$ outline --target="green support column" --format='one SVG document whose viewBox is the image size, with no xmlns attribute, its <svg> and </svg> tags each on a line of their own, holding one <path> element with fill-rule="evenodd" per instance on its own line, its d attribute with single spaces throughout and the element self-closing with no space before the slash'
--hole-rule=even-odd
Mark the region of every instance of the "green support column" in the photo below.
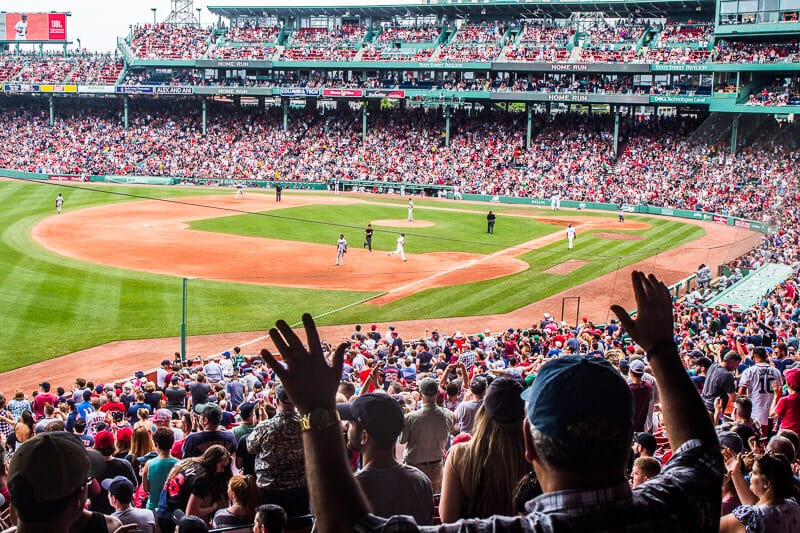
<svg viewBox="0 0 800 533">
<path fill-rule="evenodd" d="M 202 101 L 202 132 L 203 136 L 205 136 L 207 131 L 207 103 L 205 98 L 203 98 Z"/>
<path fill-rule="evenodd" d="M 187 295 L 187 278 L 183 278 L 182 283 L 182 313 L 180 331 L 180 340 L 181 350 L 180 354 L 182 363 L 186 361 L 186 317 Z"/>
<path fill-rule="evenodd" d="M 367 130 L 367 125 L 368 109 L 367 102 L 365 99 L 362 103 L 362 143 L 366 142 Z"/>
<path fill-rule="evenodd" d="M 741 115 L 736 115 L 733 120 L 731 127 L 731 144 L 730 151 L 731 155 L 735 155 L 737 148 L 737 144 L 739 117 Z"/>
<path fill-rule="evenodd" d="M 124 112 L 124 122 L 123 124 L 125 129 L 129 129 L 129 98 L 128 94 L 123 96 Z"/>
<path fill-rule="evenodd" d="M 51 94 L 49 97 L 49 124 L 50 126 L 54 126 L 55 120 L 55 111 L 54 98 Z"/>
<path fill-rule="evenodd" d="M 619 114 L 615 112 L 614 115 L 614 133 L 613 146 L 614 156 L 618 155 L 619 128 Z"/>
<path fill-rule="evenodd" d="M 526 128 L 526 149 L 530 149 L 531 144 L 532 132 L 532 109 L 529 103 L 525 103 L 527 119 Z"/>
<path fill-rule="evenodd" d="M 288 133 L 288 120 L 289 106 L 289 102 L 288 98 L 282 98 L 283 116 L 283 127 L 284 133 Z"/>
<path fill-rule="evenodd" d="M 446 122 L 445 127 L 446 125 L 445 134 L 445 145 L 449 148 L 450 142 L 450 121 L 451 115 L 449 106 L 445 106 L 445 118 Z"/>
</svg>

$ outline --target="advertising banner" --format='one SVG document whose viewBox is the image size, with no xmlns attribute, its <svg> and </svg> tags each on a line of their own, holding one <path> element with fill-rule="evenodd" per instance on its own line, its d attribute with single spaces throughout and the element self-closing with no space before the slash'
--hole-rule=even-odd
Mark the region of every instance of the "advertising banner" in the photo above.
<svg viewBox="0 0 800 533">
<path fill-rule="evenodd" d="M 40 92 L 47 93 L 77 93 L 77 85 L 56 85 L 44 84 L 39 86 Z"/>
<path fill-rule="evenodd" d="M 121 94 L 151 94 L 155 91 L 153 86 L 116 86 L 116 93 Z"/>
<path fill-rule="evenodd" d="M 112 85 L 82 85 L 78 87 L 78 92 L 81 93 L 107 94 L 111 94 L 115 93 L 115 87 Z"/>
<path fill-rule="evenodd" d="M 289 88 L 280 88 L 280 96 L 287 97 L 316 97 L 320 96 L 320 89 L 295 88 L 287 87 Z"/>
<path fill-rule="evenodd" d="M 346 97 L 362 97 L 364 91 L 360 89 L 324 89 L 322 93 L 322 97 Z"/>
<path fill-rule="evenodd" d="M 157 86 L 153 89 L 155 94 L 178 95 L 189 95 L 193 94 L 193 87 L 189 86 Z"/>
<path fill-rule="evenodd" d="M 401 90 L 383 89 L 367 89 L 365 95 L 368 98 L 380 98 L 397 99 L 401 99 L 405 98 L 405 91 Z"/>
<path fill-rule="evenodd" d="M 65 41 L 67 37 L 66 32 L 66 13 L 2 13 L 0 17 L 0 37 L 5 40 L 12 41 Z"/>
</svg>

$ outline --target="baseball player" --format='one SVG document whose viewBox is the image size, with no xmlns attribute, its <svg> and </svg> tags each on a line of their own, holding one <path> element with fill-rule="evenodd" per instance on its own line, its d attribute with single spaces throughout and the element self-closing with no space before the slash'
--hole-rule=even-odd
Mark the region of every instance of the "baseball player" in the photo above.
<svg viewBox="0 0 800 533">
<path fill-rule="evenodd" d="M 625 213 L 624 208 L 623 210 L 624 204 L 620 203 L 618 207 L 618 220 L 620 223 L 624 223 L 624 217 Z"/>
<path fill-rule="evenodd" d="M 275 186 L 276 202 L 281 202 L 282 187 L 280 183 L 276 183 Z"/>
<path fill-rule="evenodd" d="M 394 254 L 399 254 L 403 262 L 407 261 L 407 260 L 404 254 L 404 240 L 405 234 L 401 233 L 397 240 L 397 246 L 395 252 L 389 252 L 388 255 L 391 256 Z"/>
<path fill-rule="evenodd" d="M 576 232 L 572 225 L 573 224 L 569 224 L 567 230 L 568 250 L 571 251 L 573 250 L 573 243 L 575 239 L 576 235 Z"/>
<path fill-rule="evenodd" d="M 243 189 L 243 185 L 241 183 L 237 183 L 236 187 L 237 193 L 236 191 L 235 199 L 239 199 L 240 198 L 244 199 Z"/>
<path fill-rule="evenodd" d="M 487 218 L 487 231 L 489 234 L 493 234 L 494 224 L 495 226 L 496 215 L 490 210 L 486 218 Z"/>
<path fill-rule="evenodd" d="M 368 224 L 365 230 L 365 242 L 363 243 L 363 247 L 368 248 L 371 253 L 372 249 L 372 239 L 374 231 L 371 225 L 372 224 Z"/>
<path fill-rule="evenodd" d="M 62 213 L 62 208 L 64 201 L 63 197 L 62 197 L 61 193 L 59 193 L 55 201 L 55 205 L 57 210 L 57 213 L 60 214 Z"/>
<path fill-rule="evenodd" d="M 408 208 L 408 221 L 413 221 L 413 211 L 414 207 L 413 200 L 409 199 L 408 205 L 407 210 Z"/>
<path fill-rule="evenodd" d="M 21 14 L 21 20 L 15 24 L 15 40 L 19 41 L 23 40 L 27 40 L 27 29 L 28 25 L 27 18 L 27 14 Z"/>
<path fill-rule="evenodd" d="M 337 251 L 336 262 L 335 266 L 344 265 L 344 255 L 347 251 L 347 243 L 345 239 L 343 234 L 341 234 L 337 242 Z"/>
<path fill-rule="evenodd" d="M 559 210 L 560 208 L 560 199 L 561 201 L 560 195 L 558 192 L 554 192 L 551 196 L 550 201 L 551 210 Z"/>
</svg>

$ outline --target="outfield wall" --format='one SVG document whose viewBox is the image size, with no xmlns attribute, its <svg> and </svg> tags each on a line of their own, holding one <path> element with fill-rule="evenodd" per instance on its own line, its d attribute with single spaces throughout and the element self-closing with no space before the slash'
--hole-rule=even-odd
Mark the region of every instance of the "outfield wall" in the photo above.
<svg viewBox="0 0 800 533">
<path fill-rule="evenodd" d="M 248 180 L 183 178 L 156 176 L 111 175 L 105 176 L 70 174 L 46 174 L 4 169 L 0 169 L 0 177 L 43 181 L 98 182 L 151 185 L 176 185 L 221 186 L 228 187 L 240 184 L 248 188 L 272 189 L 277 182 L 285 189 L 324 191 L 333 190 L 339 187 L 341 191 L 356 191 L 392 194 L 421 193 L 431 196 L 444 195 L 450 199 L 454 198 L 453 186 L 410 183 L 392 183 L 373 181 L 351 180 L 330 180 L 326 182 L 312 182 Z M 622 211 L 626 213 L 653 215 L 707 221 L 729 226 L 734 226 L 766 234 L 771 230 L 766 224 L 728 215 L 698 211 L 640 205 L 619 205 L 597 202 L 581 202 L 569 200 L 561 200 L 559 205 L 564 208 L 606 211 Z M 542 198 L 495 196 L 472 194 L 460 194 L 460 199 L 480 202 L 524 205 L 548 208 L 551 204 L 550 199 Z"/>
</svg>

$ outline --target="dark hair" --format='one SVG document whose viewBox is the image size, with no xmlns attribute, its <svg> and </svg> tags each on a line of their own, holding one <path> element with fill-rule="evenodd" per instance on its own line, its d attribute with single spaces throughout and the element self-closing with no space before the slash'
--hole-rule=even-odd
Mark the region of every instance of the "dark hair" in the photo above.
<svg viewBox="0 0 800 533">
<path fill-rule="evenodd" d="M 768 452 L 756 458 L 755 463 L 759 468 L 760 474 L 766 478 L 772 483 L 773 491 L 779 498 L 791 498 L 797 496 L 797 490 L 794 485 L 793 480 L 793 476 L 789 460 L 781 454 L 773 453 Z"/>
<path fill-rule="evenodd" d="M 170 450 L 175 442 L 174 433 L 171 429 L 164 427 L 159 427 L 153 435 L 153 441 L 156 447 L 161 450 Z"/>
<path fill-rule="evenodd" d="M 265 527 L 268 533 L 283 533 L 287 523 L 287 515 L 283 508 L 278 505 L 272 504 L 265 504 L 259 506 L 256 510 L 256 520 Z"/>
<path fill-rule="evenodd" d="M 18 478 L 9 489 L 9 494 L 11 502 L 17 515 L 22 521 L 30 523 L 44 523 L 56 520 L 65 512 L 72 503 L 78 492 L 84 489 L 83 485 L 71 494 L 63 498 L 42 502 L 36 502 L 37 487 L 33 486 L 26 478 Z"/>
</svg>

